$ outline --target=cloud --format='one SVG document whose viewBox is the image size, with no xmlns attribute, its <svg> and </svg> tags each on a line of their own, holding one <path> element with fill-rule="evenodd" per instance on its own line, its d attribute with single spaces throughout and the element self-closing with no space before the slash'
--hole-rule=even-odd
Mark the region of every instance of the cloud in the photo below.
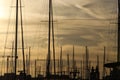
<svg viewBox="0 0 120 80">
<path fill-rule="evenodd" d="M 82 6 L 76 4 L 75 7 L 80 9 L 84 11 L 84 12 L 88 14 L 94 18 L 100 19 L 104 19 L 105 18 L 94 13 L 89 9 Z"/>
<path fill-rule="evenodd" d="M 114 3 L 113 0 L 105 0 L 99 1 L 101 0 L 96 0 L 88 1 L 90 0 L 84 1 L 78 0 L 74 1 L 64 0 L 63 1 L 55 0 L 54 2 L 53 0 L 54 12 L 54 16 L 59 16 L 63 17 L 64 15 L 64 18 L 93 18 L 91 19 L 96 18 L 100 19 L 103 18 L 101 19 L 111 18 L 111 15 L 115 15 L 113 14 L 116 13 L 117 9 L 113 9 L 117 7 L 116 6 L 117 2 L 115 1 Z M 38 12 L 42 14 L 43 12 L 47 12 L 44 10 L 48 10 L 47 8 L 49 7 L 44 7 L 47 9 L 42 9 L 45 11 L 40 12 Z M 105 6 L 107 5 L 112 5 L 110 6 Z"/>
<path fill-rule="evenodd" d="M 117 25 L 113 24 L 115 20 L 116 23 L 117 21 L 117 0 L 53 0 L 54 12 L 54 19 L 57 21 L 54 25 L 55 33 L 55 42 L 56 54 L 56 58 L 58 58 L 60 51 L 60 46 L 63 46 L 63 57 L 66 61 L 66 54 L 69 53 L 70 55 L 70 60 L 72 57 L 72 46 L 75 45 L 75 54 L 76 60 L 77 60 L 79 64 L 81 59 L 82 60 L 85 53 L 85 47 L 83 46 L 87 46 L 89 47 L 90 59 L 93 63 L 92 65 L 94 65 L 96 60 L 96 58 L 95 60 L 96 55 L 100 55 L 100 61 L 102 61 L 103 55 L 103 47 L 106 46 L 106 51 L 107 59 L 116 60 L 116 56 L 117 50 L 116 46 L 117 44 L 117 37 L 116 30 Z M 31 51 L 32 59 L 41 58 L 42 58 L 46 59 L 48 43 L 48 23 L 46 22 L 42 22 L 43 20 L 48 21 L 48 1 L 50 0 L 25 0 L 23 3 L 23 9 L 24 35 L 25 47 L 27 47 L 31 46 Z M 0 18 L 0 42 L 1 42 L 0 46 L 1 50 L 0 49 L 1 55 L 4 50 L 4 46 L 6 34 L 6 30 L 8 25 L 8 18 L 2 18 L 4 17 Z M 7 43 L 7 47 L 11 47 L 12 43 L 13 39 L 14 40 L 15 14 L 14 8 L 13 7 L 12 11 L 10 27 L 10 31 L 8 37 Z M 19 34 L 18 47 L 21 47 L 21 39 Z M 3 10 L 7 11 L 8 10 L 7 6 L 8 7 L 10 8 L 10 4 L 8 1 L 9 5 L 8 3 L 5 8 L 7 8 Z M 9 49 L 6 53 L 8 54 L 12 52 Z M 20 52 L 19 54 L 21 58 L 22 56 L 21 51 L 19 51 Z M 26 55 L 28 53 L 27 51 L 29 50 L 25 50 Z M 5 0 L 5 5 L 7 2 L 7 0 Z M 5 13 L 9 14 L 9 11 Z"/>
<path fill-rule="evenodd" d="M 117 13 L 117 0 L 116 1 L 110 0 L 94 0 L 96 1 L 83 5 L 83 6 L 87 8 L 94 13 L 107 19 L 108 17 L 108 19 L 112 18 L 116 18 L 115 14 Z M 109 7 L 109 5 L 110 5 L 110 6 Z"/>
<path fill-rule="evenodd" d="M 71 30 L 69 29 L 64 30 L 66 29 L 63 30 L 67 32 L 69 33 L 67 34 L 68 33 L 64 34 L 59 34 L 59 33 L 55 36 L 59 39 L 61 39 L 58 41 L 61 41 L 59 42 L 63 44 L 61 45 L 68 45 L 68 44 L 72 45 L 76 44 L 74 45 L 87 46 L 85 45 L 92 46 L 96 46 L 103 41 L 100 40 L 102 40 L 100 36 L 98 35 L 100 34 L 98 34 L 94 31 L 92 29 L 86 28 L 76 28 L 72 29 Z"/>
</svg>

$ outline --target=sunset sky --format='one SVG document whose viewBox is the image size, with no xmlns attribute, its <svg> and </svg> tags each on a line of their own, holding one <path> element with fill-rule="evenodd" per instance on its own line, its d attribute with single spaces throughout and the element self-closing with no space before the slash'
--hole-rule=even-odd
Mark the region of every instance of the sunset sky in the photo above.
<svg viewBox="0 0 120 80">
<path fill-rule="evenodd" d="M 103 49 L 105 45 L 107 49 L 107 58 L 109 58 L 113 62 L 116 58 L 116 53 L 117 33 L 116 35 L 117 29 L 117 0 L 53 0 L 53 8 L 54 20 L 56 21 L 54 24 L 55 33 L 55 37 L 56 57 L 58 58 L 60 51 L 60 47 L 63 46 L 63 52 L 64 52 L 63 56 L 65 59 L 68 52 L 71 56 L 72 54 L 72 50 L 73 44 L 75 47 L 76 59 L 81 60 L 82 60 L 82 55 L 85 54 L 85 46 L 88 46 L 89 48 L 90 59 L 92 60 L 97 54 L 101 57 L 103 56 Z M 48 0 L 22 0 L 23 17 L 24 29 L 24 35 L 25 47 L 31 47 L 31 54 L 34 60 L 36 58 L 41 58 L 46 59 L 47 54 L 47 50 L 48 26 L 47 22 L 43 22 L 48 20 Z M 15 0 L 0 0 L 0 51 L 0 55 L 3 55 L 5 46 L 9 48 L 11 47 L 12 43 L 14 40 L 15 18 Z M 10 55 L 10 50 L 6 49 L 5 51 L 9 53 L 5 53 L 6 55 Z M 19 40 L 19 44 L 21 44 L 21 39 L 20 39 Z M 8 35 L 6 35 L 7 31 L 8 28 Z M 28 54 L 28 50 L 24 50 L 27 52 Z M 109 57 L 112 55 L 114 57 Z M 19 34 L 19 39 L 20 37 L 20 35 Z M 21 45 L 18 46 L 21 47 Z M 90 55 L 93 54 L 93 56 Z M 5 44 L 6 41 L 6 46 Z"/>
</svg>

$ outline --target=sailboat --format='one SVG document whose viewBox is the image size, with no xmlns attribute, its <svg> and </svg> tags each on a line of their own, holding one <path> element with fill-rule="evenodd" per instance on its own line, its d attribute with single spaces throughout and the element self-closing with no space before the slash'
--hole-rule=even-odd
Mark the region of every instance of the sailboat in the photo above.
<svg viewBox="0 0 120 80">
<path fill-rule="evenodd" d="M 120 0 L 118 0 L 118 30 L 117 28 L 118 32 L 118 37 L 117 35 L 118 39 L 118 43 L 117 54 L 117 62 L 109 63 L 104 64 L 104 66 L 108 68 L 112 68 L 111 72 L 110 70 L 110 75 L 105 77 L 104 76 L 104 80 L 120 80 Z"/>
<path fill-rule="evenodd" d="M 24 50 L 24 41 L 23 32 L 23 28 L 22 15 L 21 1 L 22 0 L 16 0 L 16 14 L 15 27 L 15 44 L 14 48 L 15 46 L 14 51 L 15 52 L 14 59 L 14 72 L 10 73 L 5 73 L 3 77 L 1 78 L 4 80 L 25 80 L 26 78 L 25 67 L 25 63 Z M 18 10 L 20 9 L 20 14 L 21 22 L 20 20 L 21 24 L 21 33 L 22 37 L 21 35 L 22 39 L 22 47 L 23 61 L 23 70 L 19 72 L 21 73 L 18 75 L 17 72 L 18 72 L 17 68 L 17 64 L 18 54 L 17 56 L 18 50 L 18 21 L 19 23 L 18 14 Z M 20 4 L 20 8 L 19 7 Z"/>
</svg>

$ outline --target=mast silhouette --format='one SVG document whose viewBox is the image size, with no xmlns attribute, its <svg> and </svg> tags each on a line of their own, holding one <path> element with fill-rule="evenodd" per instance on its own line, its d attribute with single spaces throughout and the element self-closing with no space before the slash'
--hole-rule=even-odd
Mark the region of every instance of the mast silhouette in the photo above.
<svg viewBox="0 0 120 80">
<path fill-rule="evenodd" d="M 62 75 L 63 68 L 63 64 L 62 53 L 62 45 L 61 47 L 60 58 L 60 75 Z"/>
<path fill-rule="evenodd" d="M 15 31 L 15 70 L 14 71 L 15 75 L 15 79 L 17 80 L 17 76 L 16 78 L 17 72 L 17 58 L 18 58 L 17 54 L 18 44 L 17 45 L 18 39 L 18 10 L 19 12 L 18 7 L 19 3 L 18 0 L 16 0 L 16 18 Z M 25 62 L 24 49 L 24 42 L 23 31 L 23 27 L 22 14 L 21 1 L 21 0 L 20 1 L 20 12 L 21 24 L 21 28 L 22 42 L 22 46 L 23 60 L 23 71 L 25 74 Z"/>
<path fill-rule="evenodd" d="M 104 47 L 104 51 L 103 62 L 103 79 L 105 76 L 105 65 L 104 67 L 105 62 L 106 58 L 105 60 L 106 56 L 106 47 Z"/>
<path fill-rule="evenodd" d="M 54 75 L 56 75 L 56 70 L 55 57 L 55 46 L 54 41 L 55 43 L 54 36 L 54 29 L 53 16 L 53 11 L 52 0 L 49 0 L 49 15 L 48 28 L 48 50 L 47 61 L 46 72 L 46 76 L 49 77 L 50 75 L 50 64 L 52 66 L 50 61 L 51 57 L 50 59 L 51 55 L 50 50 L 51 50 L 50 46 L 51 44 L 50 39 L 51 41 L 51 28 L 52 30 L 52 34 L 53 48 L 53 58 L 54 62 L 53 60 L 54 64 Z M 55 80 L 55 79 L 54 78 L 54 80 Z"/>
<path fill-rule="evenodd" d="M 69 54 L 67 54 L 67 63 L 68 67 L 67 65 L 68 69 L 67 67 L 68 74 L 69 76 L 70 72 L 70 65 L 69 58 Z"/>
<path fill-rule="evenodd" d="M 31 70 L 30 66 L 31 68 L 31 47 L 29 47 L 29 67 L 28 72 L 29 70 L 28 74 L 30 75 Z"/>
<path fill-rule="evenodd" d="M 53 46 L 53 54 L 54 66 L 54 75 L 56 75 L 56 69 L 55 56 L 55 46 L 54 42 L 55 44 L 54 35 L 54 29 L 53 16 L 53 9 L 52 0 L 51 3 L 51 10 L 52 22 L 52 34 Z"/>
<path fill-rule="evenodd" d="M 120 0 L 118 0 L 118 50 L 117 57 L 117 61 L 120 62 Z"/>
<path fill-rule="evenodd" d="M 108 78 L 110 77 L 110 80 L 120 80 L 120 74 L 119 76 L 120 70 L 120 0 L 118 0 L 118 24 L 117 31 L 118 29 L 117 34 L 117 44 L 118 42 L 117 49 L 117 62 L 110 63 L 104 64 L 104 66 L 109 68 L 113 68 L 111 72 L 110 71 L 110 76 Z M 106 78 L 106 77 L 105 76 L 105 78 Z"/>
<path fill-rule="evenodd" d="M 86 79 L 89 79 L 89 56 L 88 47 L 86 45 L 86 56 L 85 54 L 86 60 Z"/>
<path fill-rule="evenodd" d="M 48 80 L 49 80 L 50 74 L 50 43 L 51 45 L 50 41 L 51 37 L 50 38 L 51 32 L 51 2 L 53 1 L 49 0 L 49 16 L 48 29 L 48 53 L 47 58 L 46 71 L 46 76 Z"/>
<path fill-rule="evenodd" d="M 25 61 L 24 48 L 24 37 L 23 33 L 24 35 L 23 30 L 23 25 L 22 12 L 22 7 L 21 9 L 22 5 L 21 0 L 20 1 L 20 11 L 21 23 L 21 29 L 22 41 L 22 48 L 23 60 L 23 71 L 25 74 Z"/>
<path fill-rule="evenodd" d="M 75 62 L 74 53 L 74 44 L 73 46 L 73 72 L 75 69 L 75 64 L 76 66 Z"/>
<path fill-rule="evenodd" d="M 99 55 L 97 55 L 97 66 L 99 69 Z"/>
<path fill-rule="evenodd" d="M 16 23 L 15 27 L 16 25 L 15 30 L 15 79 L 18 80 L 16 79 L 16 75 L 17 63 L 17 46 L 18 34 L 18 0 L 16 0 Z"/>
</svg>

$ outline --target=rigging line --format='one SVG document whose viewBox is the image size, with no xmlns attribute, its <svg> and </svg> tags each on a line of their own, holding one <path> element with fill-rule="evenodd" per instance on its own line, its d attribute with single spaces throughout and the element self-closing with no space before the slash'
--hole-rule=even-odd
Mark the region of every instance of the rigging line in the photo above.
<svg viewBox="0 0 120 80">
<path fill-rule="evenodd" d="M 37 41 L 37 43 L 39 38 L 38 36 L 40 36 L 40 32 L 42 32 L 39 29 L 41 29 L 41 24 L 38 25 L 34 25 L 34 26 L 39 26 L 39 27 L 35 28 L 35 33 L 33 33 L 34 31 L 31 31 L 32 33 L 31 33 L 32 35 L 37 35 L 33 37 L 35 39 L 34 41 Z M 35 48 L 37 46 L 37 48 L 39 48 L 39 43 L 37 45 L 36 42 L 35 43 L 34 45 L 32 42 L 31 46 L 34 46 L 32 48 Z M 40 27 L 40 28 L 39 27 Z M 38 50 L 39 50 L 39 49 Z"/>
<path fill-rule="evenodd" d="M 34 28 L 35 29 L 35 33 L 33 34 L 34 31 L 31 31 L 32 33 L 31 33 L 32 35 L 37 35 L 33 37 L 35 39 L 34 41 L 37 41 L 37 43 L 39 38 L 38 36 L 40 36 L 39 34 L 42 32 L 38 30 L 41 29 L 41 24 L 40 23 L 36 25 L 33 26 L 38 26 L 39 25 L 39 27 L 38 28 Z M 32 42 L 31 46 L 34 46 L 32 48 L 35 48 L 35 46 L 37 46 L 37 48 L 39 48 L 39 44 L 33 44 Z M 41 17 L 41 13 L 39 15 Z M 40 1 L 43 1 L 43 0 Z M 43 3 L 43 2 L 40 2 Z M 40 27 L 40 28 L 39 28 Z M 39 28 L 39 29 L 38 28 Z"/>
<path fill-rule="evenodd" d="M 48 0 L 44 0 L 43 3 L 46 5 L 43 5 L 43 11 L 44 9 L 43 15 L 44 20 L 45 19 L 49 16 L 47 16 L 48 12 Z M 44 14 L 45 14 L 45 15 L 44 16 Z M 48 22 L 47 21 L 47 23 L 48 23 Z"/>
<path fill-rule="evenodd" d="M 58 19 L 58 16 L 56 16 L 54 18 L 56 22 L 56 23 L 54 24 L 56 28 L 57 27 L 57 29 L 56 29 L 57 31 L 53 30 L 54 33 L 58 32 L 58 22 L 57 22 L 58 20 L 57 19 Z M 54 13 L 54 15 L 57 14 L 57 10 L 52 10 L 52 13 Z M 56 3 L 56 0 L 54 1 L 54 0 L 51 2 L 55 4 Z M 52 6 L 52 9 L 57 9 L 54 6 Z M 53 23 L 54 23 L 54 20 L 53 20 Z M 53 15 L 53 14 L 52 14 Z M 59 40 L 59 39 L 58 39 Z M 58 42 L 59 42 L 59 41 Z"/>
<path fill-rule="evenodd" d="M 45 17 L 46 16 L 41 14 L 45 14 L 45 12 L 44 12 L 46 8 L 46 6 L 42 4 L 46 4 L 46 1 L 45 3 L 46 0 L 41 0 L 41 4 L 42 2 L 41 6 L 42 5 L 40 9 L 41 9 L 40 17 L 43 17 L 40 19 L 44 19 Z M 44 10 L 44 11 L 43 12 L 43 10 Z"/>
<path fill-rule="evenodd" d="M 110 29 L 110 24 L 108 24 L 108 39 L 106 36 L 107 40 L 107 41 L 111 40 L 111 36 L 110 38 L 111 34 L 111 30 L 110 32 L 111 27 Z M 110 53 L 110 47 L 108 46 L 112 46 L 108 43 L 110 42 L 107 42 L 108 49 L 108 53 Z M 110 55 L 106 53 L 107 57 L 108 60 L 110 56 Z"/>
<path fill-rule="evenodd" d="M 37 36 L 42 36 L 43 33 L 43 30 L 44 28 L 42 28 L 43 27 L 43 24 L 39 23 L 39 26 L 40 26 L 39 30 L 38 29 L 36 29 L 36 34 L 37 34 Z M 42 3 L 41 9 L 43 9 L 43 11 L 45 6 L 43 4 L 45 4 L 45 0 L 41 0 L 41 3 Z M 41 12 L 41 10 L 40 10 L 40 17 L 43 17 L 41 18 L 42 19 L 44 18 L 44 15 L 43 15 L 44 11 Z M 40 44 L 38 44 L 38 49 L 39 49 Z M 39 39 L 39 37 L 36 38 L 36 39 Z M 46 33 L 46 34 L 48 34 Z M 41 41 L 39 43 L 40 43 Z M 41 20 L 40 20 L 41 21 Z M 42 30 L 41 30 L 42 29 Z M 38 30 L 38 31 L 37 30 Z M 38 33 L 37 33 L 38 32 Z M 39 53 L 39 52 L 38 53 Z"/>
<path fill-rule="evenodd" d="M 46 0 L 42 0 L 42 3 L 45 4 L 46 4 Z M 46 5 L 43 5 L 43 10 L 46 9 Z M 44 19 L 45 17 L 45 15 L 44 15 L 43 16 Z M 46 13 L 44 11 L 43 14 L 44 14 Z M 42 15 L 42 12 L 41 14 Z"/>
<path fill-rule="evenodd" d="M 34 37 L 36 39 L 37 42 L 39 40 L 39 37 L 42 31 L 39 30 L 39 29 L 42 29 L 41 25 L 42 26 L 42 24 L 41 23 L 39 23 L 39 27 L 38 27 L 39 29 L 36 28 L 35 30 L 35 35 L 38 35 Z M 40 18 L 43 17 L 44 15 L 42 15 L 42 13 L 40 12 L 39 16 L 40 15 Z M 44 4 L 44 1 L 43 0 L 41 0 L 41 3 Z M 32 46 L 35 46 L 36 44 L 32 44 Z M 39 49 L 39 44 L 37 45 L 38 46 L 37 48 Z M 42 5 L 42 7 L 45 7 Z M 42 8 L 44 10 L 44 8 Z M 41 8 L 41 5 L 40 8 Z M 38 25 L 37 25 L 38 26 Z M 40 27 L 40 28 L 39 28 Z M 35 40 L 34 40 L 35 41 Z"/>
<path fill-rule="evenodd" d="M 10 8 L 10 14 L 8 18 L 8 26 L 7 25 L 6 38 L 5 38 L 5 47 L 4 48 L 3 54 L 5 56 L 6 49 L 5 49 L 7 44 L 7 39 L 8 39 L 8 31 L 9 31 L 9 26 L 10 26 L 10 19 L 11 19 L 12 8 Z M 4 69 L 4 72 L 5 72 L 5 64 L 3 63 L 3 66 L 4 66 L 3 70 Z M 3 58 L 2 62 L 4 62 L 6 60 Z M 13 0 L 11 1 L 11 5 L 13 4 Z M 1 73 L 2 73 L 2 70 L 1 70 Z M 2 69 L 2 68 L 1 68 Z"/>
<path fill-rule="evenodd" d="M 56 41 L 58 46 L 60 46 L 60 39 L 57 37 L 56 36 L 57 41 Z M 63 31 L 57 31 L 59 30 L 58 27 L 59 27 L 57 23 L 56 25 L 57 29 L 56 28 L 56 32 L 61 32 Z M 60 33 L 56 33 L 58 34 Z"/>
<path fill-rule="evenodd" d="M 116 12 L 117 10 L 117 5 L 114 6 L 113 4 L 112 9 L 113 7 L 112 12 L 114 15 L 110 15 L 112 16 L 110 17 L 117 18 L 116 16 L 117 16 L 117 12 L 116 13 L 115 15 L 114 13 L 114 9 L 116 9 Z M 117 41 L 117 31 L 116 32 L 115 31 L 113 38 L 114 36 L 115 40 L 114 42 L 117 47 L 117 43 L 116 45 Z M 117 24 L 114 26 L 116 30 L 117 30 Z M 114 20 L 116 22 L 118 21 L 116 20 L 118 19 Z M 116 2 L 116 4 L 117 4 L 117 3 Z M 115 57 L 115 54 L 114 55 Z"/>
<path fill-rule="evenodd" d="M 117 3 L 118 4 L 117 2 L 116 5 L 112 5 L 112 12 L 113 14 L 115 9 L 117 12 L 117 5 L 118 7 Z M 114 19 L 117 19 L 117 13 L 116 11 L 116 15 L 115 13 L 113 16 L 111 14 L 111 17 L 114 17 L 112 19 L 116 18 Z"/>
<path fill-rule="evenodd" d="M 22 15 L 25 15 L 23 16 L 24 24 L 25 25 L 27 19 L 26 18 L 26 8 L 24 8 L 22 9 L 23 13 Z M 22 1 L 23 7 L 25 5 L 25 1 L 23 0 Z M 28 47 L 27 43 L 23 43 L 27 46 L 25 47 Z M 25 33 L 25 29 L 24 27 L 24 31 Z M 24 11 L 23 12 L 23 10 L 24 10 Z"/>
<path fill-rule="evenodd" d="M 37 42 L 38 42 L 36 46 L 37 46 L 37 50 L 38 49 L 36 53 L 38 54 L 36 55 L 39 55 L 41 51 L 40 47 L 42 46 L 39 44 L 43 42 L 40 40 L 41 35 L 42 37 L 41 33 L 42 35 L 42 30 L 39 30 L 42 29 L 42 24 L 41 23 L 39 24 L 40 28 L 38 26 L 39 29 L 36 29 L 36 34 L 35 32 L 36 37 L 35 38 Z"/>
<path fill-rule="evenodd" d="M 62 20 L 93 20 L 97 21 L 95 20 L 100 21 L 106 21 L 113 20 L 117 20 L 115 19 L 108 18 L 106 19 L 102 19 L 90 18 L 81 18 L 77 19 L 71 18 L 69 19 L 59 19 Z"/>
<path fill-rule="evenodd" d="M 98 4 L 98 8 L 100 8 L 101 12 L 106 12 L 105 11 L 105 7 L 104 4 L 100 4 L 100 7 Z M 102 20 L 108 20 L 106 19 L 99 19 Z M 105 13 L 102 15 L 105 16 L 106 16 Z"/>
</svg>

